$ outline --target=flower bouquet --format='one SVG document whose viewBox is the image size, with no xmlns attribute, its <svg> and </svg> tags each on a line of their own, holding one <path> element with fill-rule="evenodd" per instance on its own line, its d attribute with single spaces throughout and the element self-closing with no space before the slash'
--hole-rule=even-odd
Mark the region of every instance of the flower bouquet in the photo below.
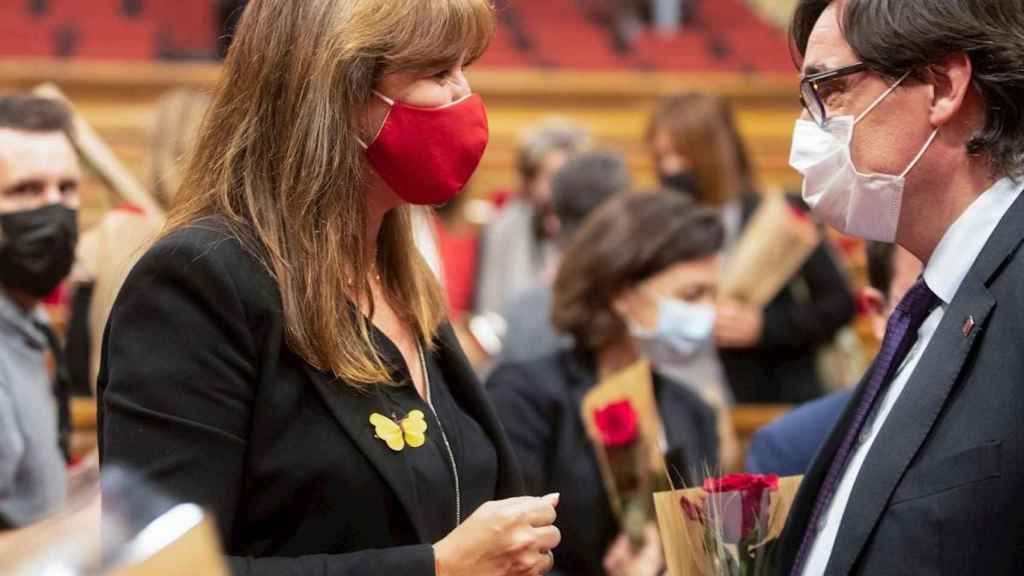
<svg viewBox="0 0 1024 576">
<path fill-rule="evenodd" d="M 762 201 L 733 250 L 719 286 L 719 293 L 727 299 L 763 306 L 770 302 L 788 283 L 821 242 L 821 235 L 816 225 L 807 215 L 792 207 L 783 196 L 767 196 Z"/>
<path fill-rule="evenodd" d="M 640 363 L 605 380 L 588 392 L 582 403 L 582 416 L 587 432 L 595 451 L 610 504 L 619 522 L 622 533 L 627 536 L 634 550 L 642 549 L 646 540 L 646 527 L 655 520 L 652 494 L 669 486 L 659 443 L 661 424 L 655 401 L 649 364 Z"/>
<path fill-rule="evenodd" d="M 733 474 L 718 478 L 708 478 L 700 488 L 659 493 L 655 497 L 659 526 L 670 574 L 674 576 L 752 576 L 770 573 L 770 548 L 781 533 L 800 482 L 800 477 L 783 478 L 744 474 Z"/>
</svg>

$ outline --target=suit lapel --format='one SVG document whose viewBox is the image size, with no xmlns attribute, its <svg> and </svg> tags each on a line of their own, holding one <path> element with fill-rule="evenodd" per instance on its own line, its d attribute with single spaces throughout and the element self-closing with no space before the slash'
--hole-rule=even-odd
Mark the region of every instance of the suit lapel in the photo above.
<svg viewBox="0 0 1024 576">
<path fill-rule="evenodd" d="M 918 366 L 888 417 L 862 467 L 849 500 L 826 573 L 831 574 L 849 574 L 879 519 L 892 493 L 932 429 L 958 379 L 965 360 L 977 341 L 996 303 L 976 278 L 968 277 L 945 314 Z M 976 328 L 966 337 L 961 328 L 968 317 L 975 318 Z"/>
<path fill-rule="evenodd" d="M 1024 194 L 1013 205 L 994 232 L 961 285 L 900 399 L 894 406 L 865 461 L 850 498 L 836 540 L 826 573 L 846 575 L 852 571 L 896 487 L 925 442 L 957 383 L 966 360 L 977 343 L 997 303 L 987 289 L 987 285 L 1003 264 L 1019 247 L 1024 236 Z"/>
<path fill-rule="evenodd" d="M 369 420 L 370 415 L 375 412 L 386 413 L 379 399 L 373 392 L 361 393 L 308 364 L 302 363 L 315 387 L 326 403 L 331 413 L 388 484 L 404 508 L 419 539 L 425 542 L 426 526 L 419 512 L 415 482 L 412 471 L 402 453 L 390 450 L 383 441 L 377 438 Z"/>
</svg>

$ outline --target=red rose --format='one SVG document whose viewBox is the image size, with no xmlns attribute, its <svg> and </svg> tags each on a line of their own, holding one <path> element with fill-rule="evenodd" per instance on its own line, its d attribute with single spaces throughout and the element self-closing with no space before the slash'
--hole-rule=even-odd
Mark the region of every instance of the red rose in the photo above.
<svg viewBox="0 0 1024 576">
<path fill-rule="evenodd" d="M 600 434 L 602 443 L 607 447 L 618 447 L 628 445 L 638 438 L 638 415 L 629 400 L 623 400 L 605 406 L 595 411 L 594 416 L 596 426 Z"/>
<path fill-rule="evenodd" d="M 772 492 L 778 489 L 779 477 L 775 475 L 730 474 L 720 478 L 709 478 L 704 481 L 704 490 L 710 494 L 739 493 L 742 512 L 742 524 L 728 531 L 727 541 L 737 541 L 747 538 L 761 514 L 768 512 L 762 509 L 766 500 L 764 497 L 766 492 Z M 717 503 L 728 502 L 728 498 L 716 498 Z"/>
</svg>

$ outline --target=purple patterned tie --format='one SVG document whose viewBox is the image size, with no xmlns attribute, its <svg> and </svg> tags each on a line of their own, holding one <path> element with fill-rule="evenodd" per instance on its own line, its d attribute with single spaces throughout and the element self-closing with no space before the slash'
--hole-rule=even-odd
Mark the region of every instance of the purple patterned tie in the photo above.
<svg viewBox="0 0 1024 576">
<path fill-rule="evenodd" d="M 838 481 L 848 462 L 850 455 L 883 387 L 888 385 L 915 342 L 920 327 L 939 301 L 921 278 L 907 293 L 893 312 L 888 322 L 885 336 L 870 379 L 843 440 L 831 464 L 814 504 L 799 552 L 791 573 L 794 576 L 800 576 L 819 529 L 819 523 L 824 516 L 834 495 Z"/>
</svg>

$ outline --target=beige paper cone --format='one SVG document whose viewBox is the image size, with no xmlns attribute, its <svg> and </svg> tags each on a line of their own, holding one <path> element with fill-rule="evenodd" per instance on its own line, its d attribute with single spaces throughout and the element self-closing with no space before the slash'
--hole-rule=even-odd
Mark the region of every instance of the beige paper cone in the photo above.
<svg viewBox="0 0 1024 576">
<path fill-rule="evenodd" d="M 627 400 L 631 403 L 638 416 L 638 427 L 643 445 L 648 448 L 648 469 L 654 474 L 661 475 L 665 469 L 665 462 L 660 447 L 662 425 L 656 402 L 650 365 L 646 362 L 641 361 L 603 380 L 586 394 L 581 403 L 581 415 L 585 429 L 594 447 L 605 488 L 614 513 L 621 521 L 623 512 L 623 501 L 605 451 L 602 447 L 602 440 L 594 418 L 595 411 L 612 403 Z"/>
<path fill-rule="evenodd" d="M 679 500 L 683 497 L 695 504 L 702 502 L 706 496 L 706 492 L 701 488 L 656 493 L 654 498 L 660 534 L 668 571 L 671 576 L 709 576 L 713 575 L 710 560 L 704 549 L 704 527 L 700 522 L 689 520 L 685 515 Z M 782 531 L 799 487 L 802 476 L 780 478 L 778 489 L 771 494 L 769 529 L 768 536 L 761 546 L 770 541 L 778 538 Z"/>
<path fill-rule="evenodd" d="M 163 576 L 171 574 L 186 574 L 190 576 L 229 576 L 218 541 L 218 537 L 211 521 L 207 518 L 172 543 L 149 558 L 135 565 L 124 567 L 110 573 L 111 576 Z"/>
<path fill-rule="evenodd" d="M 820 234 L 814 223 L 807 218 L 799 217 L 783 196 L 772 196 L 764 199 L 751 219 L 729 259 L 728 268 L 724 271 L 719 288 L 720 294 L 726 298 L 759 306 L 763 306 L 772 301 L 806 261 L 820 242 Z"/>
</svg>

